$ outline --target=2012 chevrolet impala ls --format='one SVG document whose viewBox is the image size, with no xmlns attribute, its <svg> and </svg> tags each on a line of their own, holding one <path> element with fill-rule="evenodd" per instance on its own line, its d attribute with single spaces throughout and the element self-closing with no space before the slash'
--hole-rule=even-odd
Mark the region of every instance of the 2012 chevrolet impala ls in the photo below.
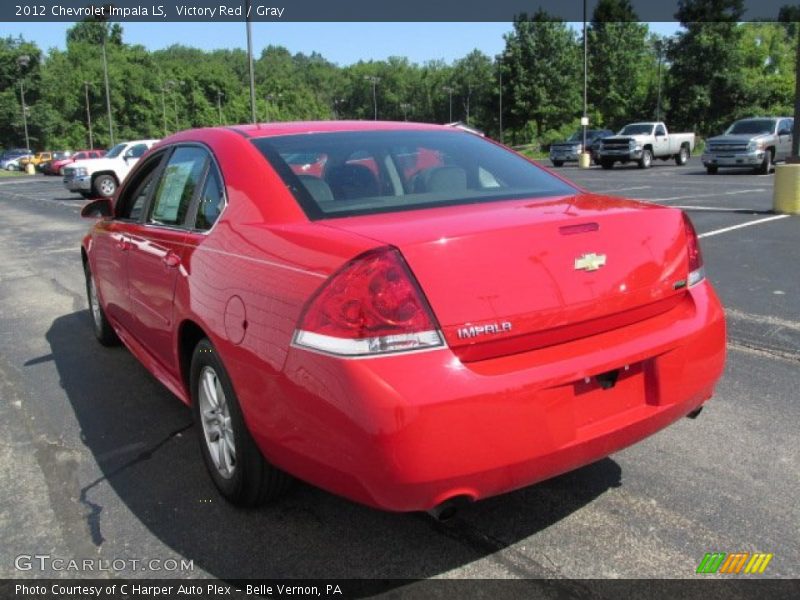
<svg viewBox="0 0 800 600">
<path fill-rule="evenodd" d="M 193 410 L 204 461 L 220 493 L 236 504 L 255 505 L 283 492 L 293 476 L 356 501 L 394 511 L 435 510 L 521 488 L 600 459 L 698 411 L 711 396 L 725 360 L 725 325 L 722 307 L 705 275 L 697 236 L 688 218 L 677 209 L 587 193 L 499 144 L 467 132 L 442 126 L 371 122 L 319 122 L 258 125 L 185 131 L 164 140 L 148 152 L 125 180 L 115 200 L 101 199 L 85 206 L 83 215 L 97 218 L 81 246 L 95 335 L 103 345 L 122 341 L 150 372 Z"/>
</svg>

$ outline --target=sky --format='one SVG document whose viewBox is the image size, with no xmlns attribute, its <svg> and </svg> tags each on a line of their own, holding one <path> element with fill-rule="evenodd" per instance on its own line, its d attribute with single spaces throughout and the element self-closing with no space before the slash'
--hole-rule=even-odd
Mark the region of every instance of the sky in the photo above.
<svg viewBox="0 0 800 600">
<path fill-rule="evenodd" d="M 381 60 L 391 56 L 404 56 L 417 63 L 440 59 L 450 62 L 464 56 L 476 48 L 490 56 L 498 55 L 504 48 L 503 34 L 511 30 L 511 23 L 299 23 L 287 22 L 277 23 L 253 22 L 254 55 L 258 56 L 263 48 L 271 44 L 284 46 L 292 53 L 302 52 L 308 54 L 315 51 L 327 59 L 342 66 L 365 60 Z M 153 51 L 176 43 L 208 50 L 226 48 L 246 48 L 245 23 L 218 23 L 125 23 L 123 37 L 126 43 L 142 45 Z M 20 36 L 46 50 L 52 47 L 65 48 L 65 32 L 71 23 L 18 23 L 2 22 L 0 26 L 0 37 Z M 672 22 L 650 23 L 650 30 L 663 35 L 671 35 L 678 30 L 679 24 Z"/>
</svg>

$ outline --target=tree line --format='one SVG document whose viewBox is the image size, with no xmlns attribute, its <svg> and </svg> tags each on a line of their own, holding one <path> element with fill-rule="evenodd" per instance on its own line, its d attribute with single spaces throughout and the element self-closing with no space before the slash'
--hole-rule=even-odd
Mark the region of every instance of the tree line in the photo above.
<svg viewBox="0 0 800 600">
<path fill-rule="evenodd" d="M 376 110 L 379 119 L 445 123 L 459 119 L 511 144 L 549 143 L 577 129 L 583 110 L 583 33 L 541 11 L 515 18 L 501 54 L 491 57 L 477 50 L 451 63 L 437 60 L 416 64 L 403 57 L 338 66 L 318 54 L 292 53 L 280 46 L 267 46 L 254 62 L 258 120 L 373 119 Z M 24 146 L 25 119 L 33 149 L 85 148 L 89 142 L 87 100 L 95 148 L 111 145 L 106 102 L 102 53 L 105 46 L 115 139 L 154 138 L 185 128 L 250 122 L 248 55 L 241 49 L 205 51 L 179 44 L 157 52 L 125 43 L 120 24 L 81 21 L 67 31 L 66 49 L 43 50 L 22 38 L 0 38 L 0 147 Z M 660 37 L 638 20 L 628 0 L 600 0 L 588 26 L 588 114 L 592 126 L 615 129 L 632 120 L 662 118 L 675 130 L 692 130 L 701 135 L 717 134 L 736 117 L 793 113 L 796 51 L 800 7 L 785 7 L 780 22 L 743 22 L 743 0 L 680 0 L 677 16 L 683 27 L 674 37 Z M 27 109 L 23 120 L 21 89 Z"/>
</svg>

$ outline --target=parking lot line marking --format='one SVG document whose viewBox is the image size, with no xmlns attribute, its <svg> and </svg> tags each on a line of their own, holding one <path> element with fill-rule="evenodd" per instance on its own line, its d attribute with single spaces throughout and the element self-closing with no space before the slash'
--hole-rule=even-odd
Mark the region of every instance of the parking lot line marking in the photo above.
<svg viewBox="0 0 800 600">
<path fill-rule="evenodd" d="M 649 198 L 648 201 L 655 202 L 665 202 L 679 200 L 689 200 L 703 198 L 711 198 L 721 196 L 729 196 L 761 192 L 767 191 L 763 188 L 757 188 L 759 189 L 741 190 L 736 190 L 728 192 L 705 194 L 695 194 L 687 196 L 679 196 L 664 198 Z"/>
<path fill-rule="evenodd" d="M 766 212 L 772 212 L 770 211 L 765 211 L 757 209 L 739 208 L 714 207 L 704 206 L 682 205 L 671 205 L 672 208 L 677 208 L 687 210 L 705 211 L 728 212 L 750 213 L 755 214 L 762 214 Z"/>
<path fill-rule="evenodd" d="M 626 187 L 620 188 L 615 188 L 603 190 L 598 190 L 593 193 L 607 193 L 612 192 L 631 191 L 636 190 L 651 189 L 652 186 L 647 185 L 645 186 Z"/>
<path fill-rule="evenodd" d="M 763 219 L 759 219 L 736 225 L 704 233 L 698 235 L 698 238 L 704 238 L 751 226 L 777 220 L 786 218 L 791 215 L 786 214 L 768 217 Z"/>
</svg>

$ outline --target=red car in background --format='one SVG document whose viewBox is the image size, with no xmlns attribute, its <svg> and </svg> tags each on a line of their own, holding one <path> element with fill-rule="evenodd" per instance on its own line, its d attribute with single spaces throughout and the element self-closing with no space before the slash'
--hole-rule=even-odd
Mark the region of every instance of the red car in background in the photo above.
<svg viewBox="0 0 800 600">
<path fill-rule="evenodd" d="M 106 150 L 82 150 L 73 153 L 70 156 L 48 162 L 42 167 L 42 172 L 48 175 L 62 175 L 61 170 L 63 167 L 78 160 L 84 160 L 104 157 Z"/>
<path fill-rule="evenodd" d="M 697 237 L 689 218 L 676 208 L 588 193 L 495 142 L 451 128 L 416 123 L 340 122 L 284 123 L 184 131 L 151 148 L 124 181 L 114 202 L 104 198 L 87 204 L 82 215 L 97 218 L 81 247 L 94 333 L 103 345 L 122 341 L 150 372 L 193 410 L 203 458 L 221 494 L 236 504 L 253 505 L 283 493 L 292 476 L 364 504 L 396 511 L 431 510 L 441 515 L 456 505 L 524 487 L 597 460 L 646 437 L 685 416 L 695 416 L 711 396 L 725 364 L 725 324 L 722 306 L 705 275 Z"/>
</svg>

